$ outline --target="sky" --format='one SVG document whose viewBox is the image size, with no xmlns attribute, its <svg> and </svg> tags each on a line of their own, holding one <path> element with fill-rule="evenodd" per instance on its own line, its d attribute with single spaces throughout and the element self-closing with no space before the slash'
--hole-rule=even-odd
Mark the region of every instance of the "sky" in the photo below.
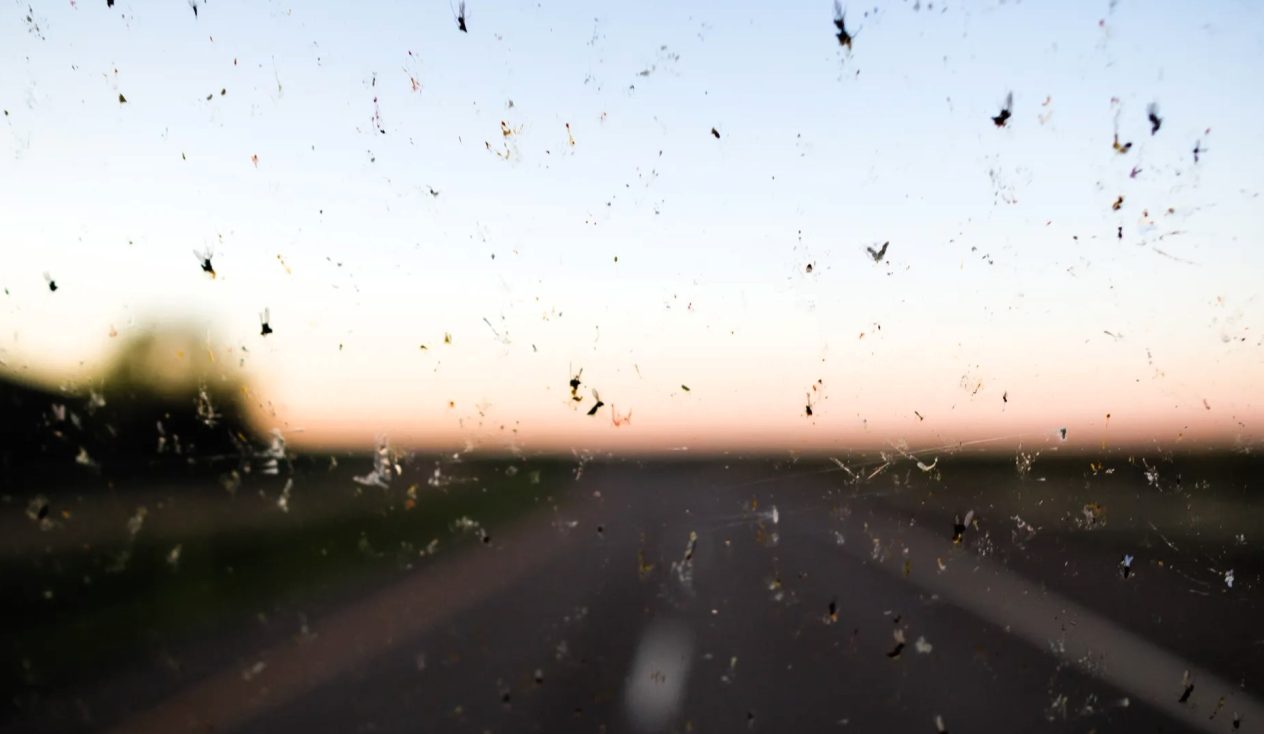
<svg viewBox="0 0 1264 734">
<path fill-rule="evenodd" d="M 0 10 L 0 372 L 49 385 L 91 384 L 131 332 L 190 324 L 222 370 L 246 378 L 260 428 L 279 428 L 295 446 L 369 447 L 379 437 L 417 449 L 469 446 L 542 451 L 799 450 L 948 445 L 1044 445 L 1099 446 L 1254 445 L 1264 436 L 1264 216 L 1259 197 L 1264 159 L 1264 99 L 1252 92 L 1264 67 L 1264 6 L 1252 2 L 902 3 L 845 6 L 851 49 L 837 43 L 831 3 L 469 3 L 464 34 L 448 2 L 331 3 L 170 2 L 6 2 Z M 210 249 L 216 278 L 204 273 L 194 252 Z M 1003 128 L 992 122 L 1012 92 L 1012 116 Z M 1148 104 L 1157 103 L 1162 126 L 1152 135 Z M 881 262 L 866 252 L 890 242 Z"/>
</svg>

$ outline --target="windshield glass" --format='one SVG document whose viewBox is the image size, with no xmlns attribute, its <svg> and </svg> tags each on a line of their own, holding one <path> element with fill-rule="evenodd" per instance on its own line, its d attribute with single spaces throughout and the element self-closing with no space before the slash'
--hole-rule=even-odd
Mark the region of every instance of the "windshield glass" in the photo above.
<svg viewBox="0 0 1264 734">
<path fill-rule="evenodd" d="M 908 0 L 892 3 L 393 3 L 84 0 L 21 1 L 0 8 L 0 555 L 4 570 L 2 731 L 316 731 L 1252 731 L 1264 726 L 1264 506 L 1260 501 L 1264 431 L 1264 247 L 1260 191 L 1264 6 L 1240 2 L 1050 4 Z"/>
</svg>

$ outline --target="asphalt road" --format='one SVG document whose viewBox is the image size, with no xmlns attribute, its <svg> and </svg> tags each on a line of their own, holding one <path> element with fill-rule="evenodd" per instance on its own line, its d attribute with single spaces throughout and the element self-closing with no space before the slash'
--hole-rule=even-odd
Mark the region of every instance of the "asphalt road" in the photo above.
<svg viewBox="0 0 1264 734">
<path fill-rule="evenodd" d="M 31 677 L 15 695 L 3 728 L 16 731 L 583 731 L 1264 731 L 1264 565 L 1260 462 L 1249 457 L 1141 460 L 1118 455 L 1104 459 L 1040 459 L 1024 475 L 1013 462 L 944 457 L 928 472 L 907 458 L 887 466 L 875 459 L 781 461 L 609 462 L 550 469 L 529 505 L 491 519 L 447 520 L 445 527 L 469 542 L 444 542 L 444 551 L 322 583 L 303 593 L 264 588 L 251 611 L 193 631 L 153 633 L 61 685 Z M 344 474 L 298 475 L 286 523 L 310 506 L 311 518 L 341 516 L 373 546 L 376 519 L 407 500 L 408 475 L 372 496 L 346 492 Z M 274 489 L 218 518 L 202 504 L 169 501 L 166 527 L 155 509 L 149 532 L 211 534 L 231 516 L 252 517 L 237 533 L 248 539 L 281 532 L 256 519 L 278 496 Z M 9 577 L 32 557 L 55 552 L 47 530 L 30 546 L 16 529 L 8 534 Z M 502 474 L 504 467 L 466 463 L 449 475 Z M 494 493 L 475 481 L 432 492 Z M 38 646 L 9 639 L 38 667 Z"/>
</svg>

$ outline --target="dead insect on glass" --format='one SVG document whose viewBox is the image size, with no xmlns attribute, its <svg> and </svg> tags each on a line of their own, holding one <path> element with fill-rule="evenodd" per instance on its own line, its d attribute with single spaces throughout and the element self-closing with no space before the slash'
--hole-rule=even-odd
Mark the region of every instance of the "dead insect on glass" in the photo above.
<svg viewBox="0 0 1264 734">
<path fill-rule="evenodd" d="M 1184 672 L 1182 683 L 1183 692 L 1178 701 L 1179 703 L 1183 704 L 1187 703 L 1194 689 L 1194 685 L 1188 670 Z"/>
<path fill-rule="evenodd" d="M 898 659 L 906 645 L 903 629 L 897 628 L 893 633 L 893 637 L 896 643 L 893 649 L 886 654 L 889 659 Z"/>
<path fill-rule="evenodd" d="M 1159 116 L 1157 103 L 1150 103 L 1147 108 L 1147 117 L 1151 127 L 1151 136 L 1155 135 L 1161 127 L 1162 123 L 1162 118 Z"/>
<path fill-rule="evenodd" d="M 974 516 L 974 511 L 969 509 L 963 520 L 959 515 L 955 518 L 954 523 L 952 540 L 953 544 L 958 545 L 963 542 L 965 531 L 970 527 L 973 522 Z"/>
<path fill-rule="evenodd" d="M 1013 92 L 1007 93 L 1005 101 L 999 113 L 991 118 L 996 127 L 1005 127 L 1007 123 L 1012 116 L 1013 98 Z"/>
<path fill-rule="evenodd" d="M 889 245 L 889 241 L 885 241 L 878 250 L 871 246 L 867 246 L 866 249 L 871 258 L 876 262 L 881 262 L 885 256 Z"/>
<path fill-rule="evenodd" d="M 51 292 L 57 292 L 58 287 L 55 281 L 49 273 L 47 271 L 43 274 L 48 286 L 48 287 Z"/>
<path fill-rule="evenodd" d="M 273 329 L 270 325 L 270 309 L 265 307 L 265 309 L 260 313 L 261 329 L 261 336 L 266 336 L 273 333 Z"/>
<path fill-rule="evenodd" d="M 458 4 L 456 15 L 456 19 L 459 31 L 464 33 L 468 33 L 466 21 L 466 4 L 464 0 L 461 0 Z"/>
<path fill-rule="evenodd" d="M 600 398 L 597 390 L 593 388 L 592 392 L 595 403 L 586 414 L 589 416 L 594 416 L 602 406 L 606 405 Z"/>
<path fill-rule="evenodd" d="M 201 270 L 209 275 L 213 279 L 218 277 L 212 263 L 212 259 L 214 254 L 212 249 L 208 247 L 202 250 L 194 250 L 193 253 L 200 263 Z"/>
<path fill-rule="evenodd" d="M 841 46 L 851 51 L 854 36 L 847 31 L 845 23 L 845 14 L 838 0 L 834 1 L 834 24 L 836 31 L 835 36 Z"/>
</svg>

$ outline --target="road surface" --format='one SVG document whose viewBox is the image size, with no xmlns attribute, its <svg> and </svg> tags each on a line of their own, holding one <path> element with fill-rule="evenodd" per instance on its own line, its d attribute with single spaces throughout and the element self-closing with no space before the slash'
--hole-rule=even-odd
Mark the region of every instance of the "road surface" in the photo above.
<svg viewBox="0 0 1264 734">
<path fill-rule="evenodd" d="M 190 556 L 159 573 L 143 565 L 141 549 L 112 578 L 134 574 L 157 606 L 174 580 L 247 576 L 253 557 L 266 566 L 284 544 L 310 552 L 311 564 L 276 565 L 284 579 L 231 591 L 243 603 L 198 626 L 147 622 L 106 635 L 128 642 L 69 672 L 49 663 L 62 619 L 66 633 L 109 617 L 109 604 L 47 619 L 18 615 L 6 643 L 30 673 L 19 677 L 3 728 L 16 731 L 668 731 L 1264 731 L 1264 567 L 1260 462 L 1250 457 L 1039 459 L 1027 470 L 1012 458 L 941 457 L 935 465 L 896 455 L 888 458 L 602 462 L 583 464 L 476 462 L 442 466 L 444 481 L 429 482 L 432 464 L 417 461 L 384 489 L 354 484 L 367 459 L 344 459 L 340 469 L 298 468 L 284 513 L 277 509 L 283 475 L 254 490 L 168 488 L 117 494 L 106 531 L 66 524 L 37 532 L 15 503 L 7 516 L 6 572 L 29 595 L 67 583 L 55 560 L 108 544 L 142 505 L 150 509 L 132 544 L 150 534 L 155 554 L 180 544 Z M 443 514 L 437 550 L 426 532 L 382 524 L 419 513 Z M 339 554 L 376 558 L 333 575 L 324 564 Z M 501 492 L 523 500 L 507 510 L 487 503 Z M 80 496 L 78 514 L 105 517 Z M 170 607 L 197 618 L 209 607 Z M 303 587 L 287 584 L 294 574 L 314 580 Z"/>
</svg>

